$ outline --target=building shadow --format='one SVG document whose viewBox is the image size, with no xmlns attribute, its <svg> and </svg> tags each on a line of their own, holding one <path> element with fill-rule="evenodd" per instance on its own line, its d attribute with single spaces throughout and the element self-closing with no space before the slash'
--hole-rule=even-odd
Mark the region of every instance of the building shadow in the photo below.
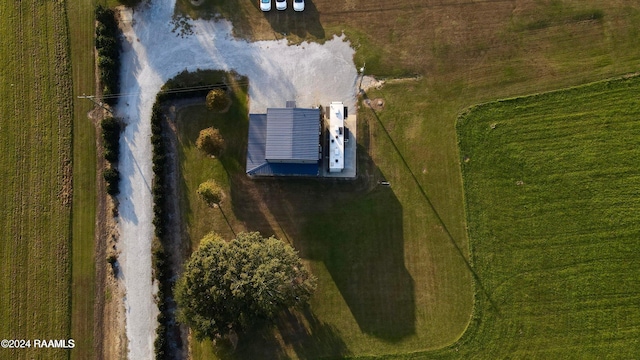
<svg viewBox="0 0 640 360">
<path fill-rule="evenodd" d="M 397 341 L 415 332 L 415 305 L 414 282 L 404 264 L 403 209 L 392 188 L 377 184 L 383 177 L 367 153 L 358 147 L 359 175 L 356 180 L 318 179 L 268 179 L 251 181 L 259 198 L 257 203 L 265 204 L 277 225 L 276 234 L 293 245 L 302 257 L 323 262 L 362 331 L 388 341 Z M 254 227 L 249 216 L 242 216 L 249 221 L 248 228 Z"/>
<path fill-rule="evenodd" d="M 404 264 L 404 246 L 401 205 L 390 188 L 382 187 L 333 210 L 323 216 L 312 219 L 307 224 L 307 235 L 301 239 L 311 244 L 301 244 L 297 246 L 312 248 L 309 257 L 323 261 L 337 287 L 362 331 L 380 338 L 391 341 L 399 340 L 415 332 L 415 312 L 414 283 Z"/>
</svg>

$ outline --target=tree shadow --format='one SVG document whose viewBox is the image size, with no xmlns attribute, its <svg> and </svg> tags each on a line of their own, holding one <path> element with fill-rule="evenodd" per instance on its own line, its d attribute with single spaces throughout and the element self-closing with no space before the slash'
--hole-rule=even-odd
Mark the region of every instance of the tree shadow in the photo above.
<svg viewBox="0 0 640 360">
<path fill-rule="evenodd" d="M 269 23 L 274 32 L 287 36 L 292 34 L 302 39 L 324 39 L 326 35 L 323 27 L 319 19 L 319 13 L 313 1 L 305 0 L 305 10 L 301 12 L 295 12 L 290 1 L 286 10 L 282 11 L 275 10 L 275 4 L 271 11 L 264 13 L 265 18 Z"/>
<path fill-rule="evenodd" d="M 335 327 L 319 320 L 309 308 L 295 312 L 286 312 L 282 317 L 278 325 L 283 341 L 292 348 L 300 359 L 331 358 L 337 358 L 346 356 L 350 354 L 346 345 Z"/>
<path fill-rule="evenodd" d="M 238 343 L 235 349 L 226 341 L 217 346 L 218 356 L 225 359 L 235 359 L 239 360 L 248 359 L 274 360 L 295 358 L 304 359 L 333 358 L 343 358 L 351 354 L 336 328 L 318 319 L 308 307 L 303 309 L 286 311 L 277 318 L 275 325 L 267 322 L 260 323 L 243 333 L 239 335 Z"/>
<path fill-rule="evenodd" d="M 185 18 L 210 20 L 227 19 L 232 22 L 234 35 L 242 38 L 253 39 L 256 35 L 260 36 L 261 29 L 270 26 L 274 32 L 285 36 L 294 35 L 304 40 L 324 39 L 326 34 L 320 22 L 318 10 L 312 1 L 305 0 L 305 10 L 301 12 L 294 11 L 292 1 L 288 1 L 287 10 L 279 11 L 275 8 L 275 4 L 272 0 L 272 10 L 267 12 L 260 11 L 259 0 L 252 0 L 250 8 L 238 1 L 212 0 L 203 1 L 201 5 L 196 5 L 190 0 L 177 0 L 174 15 L 174 21 L 175 31 L 181 34 L 190 34 L 191 30 Z M 260 14 L 265 17 L 263 21 Z M 267 20 L 265 24 L 260 23 Z"/>
</svg>

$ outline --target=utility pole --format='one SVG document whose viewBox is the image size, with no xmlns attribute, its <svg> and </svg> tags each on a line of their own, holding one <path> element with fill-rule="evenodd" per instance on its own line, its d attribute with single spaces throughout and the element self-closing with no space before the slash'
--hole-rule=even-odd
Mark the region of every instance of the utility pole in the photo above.
<svg viewBox="0 0 640 360">
<path fill-rule="evenodd" d="M 363 65 L 359 70 L 361 76 L 360 77 L 360 81 L 358 87 L 360 93 L 362 93 L 362 87 L 361 87 L 364 75 L 365 67 L 366 63 L 363 63 Z"/>
<path fill-rule="evenodd" d="M 83 93 L 83 95 L 82 96 L 78 96 L 78 98 L 83 99 L 88 99 L 94 103 L 96 105 L 101 107 L 113 115 L 115 115 L 112 110 L 104 106 L 103 102 L 98 102 L 95 100 L 95 96 L 91 95 L 88 95 L 88 96 Z"/>
</svg>

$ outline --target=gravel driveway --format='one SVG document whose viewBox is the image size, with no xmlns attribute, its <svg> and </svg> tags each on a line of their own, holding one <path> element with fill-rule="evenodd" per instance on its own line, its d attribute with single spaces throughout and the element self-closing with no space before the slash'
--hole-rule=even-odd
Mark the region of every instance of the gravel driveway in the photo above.
<svg viewBox="0 0 640 360">
<path fill-rule="evenodd" d="M 150 141 L 150 113 L 156 94 L 165 82 L 183 70 L 210 69 L 233 70 L 249 78 L 250 112 L 261 113 L 268 107 L 284 107 L 286 100 L 295 100 L 301 108 L 340 100 L 353 109 L 355 103 L 357 72 L 353 60 L 354 51 L 342 37 L 336 37 L 322 45 L 311 43 L 288 47 L 286 40 L 253 42 L 235 39 L 231 34 L 231 24 L 225 21 L 191 21 L 193 34 L 182 37 L 174 33 L 171 21 L 175 0 L 152 0 L 151 5 L 137 9 L 125 25 L 122 60 L 121 97 L 116 109 L 127 125 L 121 140 L 121 156 L 119 165 L 122 181 L 119 197 L 120 259 L 126 294 L 124 301 L 126 316 L 129 359 L 154 359 L 153 347 L 158 309 L 153 298 L 157 288 L 152 279 L 151 260 L 151 242 L 153 237 L 151 184 L 153 179 L 151 158 L 152 152 Z"/>
</svg>

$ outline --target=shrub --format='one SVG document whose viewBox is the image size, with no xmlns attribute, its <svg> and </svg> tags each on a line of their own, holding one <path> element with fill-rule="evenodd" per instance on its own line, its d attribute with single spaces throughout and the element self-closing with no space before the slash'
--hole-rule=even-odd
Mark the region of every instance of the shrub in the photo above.
<svg viewBox="0 0 640 360">
<path fill-rule="evenodd" d="M 209 110 L 217 111 L 221 111 L 227 108 L 230 102 L 229 98 L 223 89 L 218 88 L 210 91 L 209 92 L 206 97 L 206 105 Z"/>
<path fill-rule="evenodd" d="M 218 129 L 212 127 L 201 130 L 196 141 L 196 147 L 201 150 L 210 155 L 216 156 L 220 154 L 223 149 L 224 145 L 224 141 Z"/>
<path fill-rule="evenodd" d="M 108 194 L 114 196 L 119 193 L 119 187 L 120 175 L 117 169 L 113 168 L 109 168 L 104 171 L 103 176 L 106 183 L 106 189 Z"/>
<path fill-rule="evenodd" d="M 208 206 L 212 207 L 220 203 L 222 199 L 222 189 L 218 186 L 216 182 L 212 180 L 209 180 L 201 184 L 198 188 L 197 193 L 201 196 Z"/>
<path fill-rule="evenodd" d="M 110 252 L 107 256 L 107 262 L 111 265 L 113 266 L 116 263 L 117 259 L 117 254 L 113 252 Z"/>
<path fill-rule="evenodd" d="M 105 159 L 112 163 L 117 162 L 119 157 L 119 140 L 121 131 L 121 127 L 120 122 L 116 119 L 112 117 L 109 117 L 102 120 L 101 125 Z"/>
</svg>

